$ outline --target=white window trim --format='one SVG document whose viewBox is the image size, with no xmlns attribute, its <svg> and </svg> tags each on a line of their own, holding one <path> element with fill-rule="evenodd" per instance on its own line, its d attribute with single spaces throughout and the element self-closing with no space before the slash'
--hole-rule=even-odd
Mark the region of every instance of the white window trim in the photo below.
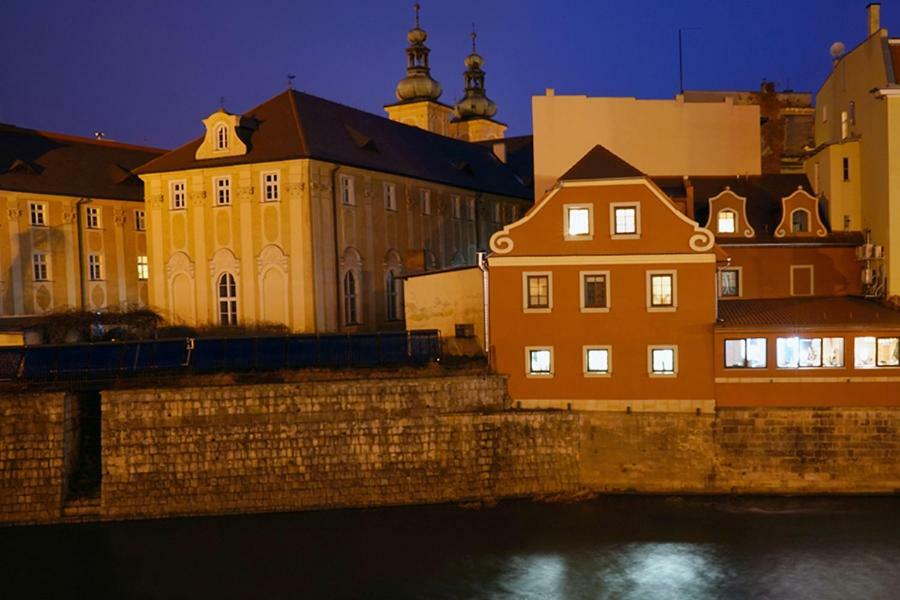
<svg viewBox="0 0 900 600">
<path fill-rule="evenodd" d="M 389 182 L 383 182 L 383 192 L 384 206 L 385 210 L 392 212 L 397 212 L 398 209 L 397 204 L 397 197 L 396 184 Z"/>
<path fill-rule="evenodd" d="M 548 313 L 552 312 L 553 306 L 553 273 L 550 271 L 528 271 L 522 273 L 522 304 L 523 312 L 528 313 Z M 529 297 L 528 276 L 548 276 L 548 308 L 529 308 Z"/>
<path fill-rule="evenodd" d="M 186 180 L 174 180 L 169 182 L 170 202 L 170 210 L 185 210 L 187 206 L 187 189 Z M 176 206 L 175 201 L 176 198 L 175 185 L 182 184 L 183 206 Z"/>
<path fill-rule="evenodd" d="M 640 239 L 641 233 L 641 214 L 639 202 L 617 202 L 609 204 L 609 214 L 610 220 L 609 225 L 610 237 L 613 239 Z M 615 212 L 617 208 L 635 208 L 635 233 L 616 233 L 616 227 Z"/>
<path fill-rule="evenodd" d="M 563 205 L 563 209 L 564 239 L 568 241 L 589 241 L 594 239 L 594 208 L 592 203 L 572 203 Z M 569 235 L 569 211 L 572 209 L 586 209 L 588 212 L 588 234 Z"/>
<path fill-rule="evenodd" d="M 540 379 L 553 378 L 555 374 L 554 363 L 554 350 L 553 346 L 526 346 L 524 354 L 525 360 L 525 373 L 527 378 L 535 378 Z M 539 350 L 549 350 L 550 354 L 550 369 L 549 373 L 534 373 L 530 371 L 531 359 L 530 351 L 537 351 Z"/>
<path fill-rule="evenodd" d="M 281 201 L 281 192 L 282 194 L 281 183 L 280 170 L 269 170 L 260 173 L 260 189 L 261 193 L 260 200 L 263 203 L 276 203 Z M 274 174 L 276 178 L 275 182 L 276 198 L 272 200 L 266 198 L 266 191 L 267 184 L 266 177 Z"/>
<path fill-rule="evenodd" d="M 768 370 L 769 366 L 769 337 L 756 335 L 752 337 L 726 337 L 722 343 L 723 355 L 722 368 L 728 371 L 757 371 Z M 766 348 L 765 366 L 750 367 L 752 366 L 729 366 L 727 363 L 727 342 L 732 341 L 739 341 L 744 343 L 745 361 L 746 361 L 747 342 L 752 339 L 764 339 Z"/>
<path fill-rule="evenodd" d="M 90 229 L 97 230 L 102 229 L 102 215 L 100 207 L 89 207 L 85 207 L 85 211 L 84 215 L 85 221 L 84 223 L 85 229 Z M 91 226 L 90 222 L 91 220 L 89 216 L 92 213 L 96 215 L 96 224 Z"/>
<path fill-rule="evenodd" d="M 726 207 L 718 210 L 716 214 L 716 232 L 719 233 L 729 235 L 739 233 L 740 229 L 738 211 L 732 208 Z M 734 216 L 733 221 L 734 227 L 732 231 L 722 231 L 720 226 L 721 222 L 721 217 L 723 213 L 730 213 Z"/>
<path fill-rule="evenodd" d="M 213 177 L 213 207 L 228 207 L 233 206 L 234 202 L 233 198 L 231 182 L 231 176 L 225 175 L 227 176 L 219 176 Z M 227 181 L 228 199 L 228 203 L 221 203 L 219 200 L 219 181 Z"/>
<path fill-rule="evenodd" d="M 646 310 L 649 312 L 676 312 L 678 305 L 678 291 L 677 270 L 648 270 L 646 273 Z M 672 306 L 656 306 L 652 305 L 652 277 L 656 275 L 672 275 Z"/>
<path fill-rule="evenodd" d="M 804 297 L 816 295 L 814 285 L 815 280 L 814 273 L 814 265 L 790 265 L 790 295 Z M 809 269 L 810 285 L 810 292 L 807 294 L 796 294 L 794 288 L 794 275 L 795 271 L 801 269 Z"/>
<path fill-rule="evenodd" d="M 900 369 L 900 365 L 878 365 L 878 360 L 877 356 L 879 339 L 892 339 L 899 336 L 889 335 L 863 335 L 853 337 L 852 364 L 852 368 L 856 370 L 871 371 L 879 370 Z M 856 360 L 856 339 L 866 339 L 871 338 L 875 340 L 875 345 L 874 356 L 875 360 L 873 366 L 858 366 Z M 845 368 L 848 368 L 846 359 L 847 350 L 846 337 L 845 339 Z"/>
<path fill-rule="evenodd" d="M 846 368 L 847 343 L 845 336 L 829 335 L 781 335 L 775 337 L 773 346 L 775 351 L 775 356 L 774 367 L 776 371 L 822 370 L 827 370 L 832 371 Z M 791 338 L 810 340 L 816 339 L 820 340 L 820 364 L 816 365 L 802 366 L 798 364 L 797 366 L 780 366 L 778 363 L 778 341 L 781 339 L 789 339 Z M 824 364 L 824 343 L 826 339 L 842 339 L 843 350 L 842 351 L 842 366 L 829 366 Z M 872 367 L 859 367 L 863 369 L 868 369 Z M 855 346 L 854 348 L 854 365 L 855 363 Z"/>
<path fill-rule="evenodd" d="M 341 197 L 341 204 L 344 206 L 356 206 L 355 191 L 355 180 L 352 175 L 342 174 L 339 177 L 339 184 L 340 188 L 339 192 Z M 346 187 L 348 192 L 347 197 L 347 201 L 345 202 L 343 197 L 343 193 L 345 185 L 345 181 L 348 185 Z"/>
<path fill-rule="evenodd" d="M 591 270 L 589 271 L 579 271 L 579 299 L 580 309 L 582 313 L 605 313 L 610 311 L 611 303 L 611 282 L 610 271 Z M 606 278 L 606 307 L 585 307 L 585 276 L 591 275 L 604 275 Z"/>
<path fill-rule="evenodd" d="M 734 298 L 739 298 L 743 297 L 743 275 L 741 266 L 730 266 L 719 269 L 717 277 L 718 281 L 718 297 L 727 299 Z M 737 271 L 738 285 L 738 291 L 737 295 L 731 296 L 732 295 L 726 296 L 722 294 L 722 275 L 724 271 Z"/>
<path fill-rule="evenodd" d="M 47 282 L 52 281 L 52 275 L 49 254 L 46 252 L 38 251 L 32 253 L 31 269 L 32 279 L 35 282 Z M 43 257 L 43 265 L 45 272 L 45 277 L 41 279 L 36 278 L 35 275 L 36 257 L 41 256 Z"/>
<path fill-rule="evenodd" d="M 133 215 L 135 226 L 135 231 L 143 232 L 146 231 L 146 211 L 143 209 L 135 209 Z"/>
<path fill-rule="evenodd" d="M 96 253 L 88 254 L 88 281 L 105 281 L 104 262 L 102 254 Z M 96 257 L 97 277 L 93 277 L 93 272 L 91 259 Z"/>
<path fill-rule="evenodd" d="M 29 223 L 31 227 L 49 227 L 49 215 L 47 205 L 45 202 L 29 202 Z M 33 211 L 33 207 L 40 207 L 41 209 L 39 212 L 43 221 L 42 223 L 34 223 L 32 219 L 34 213 Z"/>
<path fill-rule="evenodd" d="M 811 211 L 803 207 L 798 207 L 790 211 L 787 224 L 789 232 L 793 234 L 796 233 L 811 233 L 813 230 L 813 223 Z M 793 215 L 798 212 L 802 212 L 806 213 L 807 219 L 807 229 L 804 231 L 795 231 L 793 227 Z"/>
<path fill-rule="evenodd" d="M 585 345 L 582 347 L 583 367 L 583 373 L 584 377 L 595 378 L 607 378 L 611 377 L 613 371 L 612 352 L 610 345 Z M 607 353 L 607 370 L 605 373 L 595 372 L 588 371 L 588 350 L 605 350 Z"/>
<path fill-rule="evenodd" d="M 220 123 L 215 127 L 213 145 L 214 151 L 220 152 L 229 150 L 230 140 L 230 133 L 226 124 Z M 224 137 L 220 134 L 224 131 Z"/>
<path fill-rule="evenodd" d="M 679 370 L 678 346 L 673 344 L 663 344 L 659 345 L 647 345 L 647 369 L 649 377 L 662 378 L 670 378 L 677 377 Z M 660 350 L 663 349 L 673 349 L 673 373 L 657 373 L 653 371 L 653 350 Z"/>
<path fill-rule="evenodd" d="M 149 278 L 149 260 L 147 255 L 136 255 L 136 264 L 138 276 L 138 281 L 147 281 Z M 145 259 L 144 260 L 144 265 L 141 264 L 141 258 Z M 144 267 L 144 271 L 142 274 L 142 265 Z M 144 277 L 140 277 L 143 273 Z"/>
</svg>

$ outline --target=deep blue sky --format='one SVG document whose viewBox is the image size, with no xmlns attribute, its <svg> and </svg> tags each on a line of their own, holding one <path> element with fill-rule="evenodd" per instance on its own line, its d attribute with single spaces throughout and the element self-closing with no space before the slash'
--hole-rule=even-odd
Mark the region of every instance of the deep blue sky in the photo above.
<svg viewBox="0 0 900 600">
<path fill-rule="evenodd" d="M 242 2 L 140 1 L 1 0 L 0 17 L 5 25 L 0 41 L 0 122 L 81 135 L 103 130 L 111 139 L 167 147 L 176 146 L 200 134 L 200 120 L 216 109 L 222 95 L 228 110 L 240 113 L 285 89 L 286 73 L 294 73 L 296 88 L 382 115 L 382 106 L 392 101 L 395 83 L 404 75 L 406 32 L 413 24 L 412 0 L 306 0 Z M 442 101 L 452 104 L 462 94 L 462 62 L 469 49 L 471 22 L 476 22 L 480 53 L 485 55 L 488 93 L 499 105 L 498 119 L 508 122 L 510 136 L 531 131 L 530 97 L 552 86 L 560 93 L 670 99 L 677 91 L 677 28 L 697 27 L 685 33 L 685 86 L 689 89 L 756 89 L 764 78 L 797 90 L 816 90 L 830 67 L 829 46 L 837 39 L 852 47 L 866 36 L 865 0 L 639 0 L 556 2 L 532 0 L 422 0 L 422 24 L 429 34 L 433 74 L 444 86 Z M 887 0 L 882 7 L 882 25 L 900 35 L 900 6 Z"/>
</svg>

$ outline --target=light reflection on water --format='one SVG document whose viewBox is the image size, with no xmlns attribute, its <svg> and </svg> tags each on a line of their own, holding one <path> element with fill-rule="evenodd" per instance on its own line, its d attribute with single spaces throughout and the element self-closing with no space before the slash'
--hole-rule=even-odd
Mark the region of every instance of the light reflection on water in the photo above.
<svg viewBox="0 0 900 600">
<path fill-rule="evenodd" d="M 900 498 L 782 499 L 697 499 L 618 497 L 561 506 L 509 501 L 487 510 L 465 510 L 452 506 L 441 506 L 25 528 L 0 529 L 0 597 L 235 598 L 336 598 L 550 600 L 560 599 L 661 600 L 724 599 L 875 600 L 900 598 Z"/>
</svg>

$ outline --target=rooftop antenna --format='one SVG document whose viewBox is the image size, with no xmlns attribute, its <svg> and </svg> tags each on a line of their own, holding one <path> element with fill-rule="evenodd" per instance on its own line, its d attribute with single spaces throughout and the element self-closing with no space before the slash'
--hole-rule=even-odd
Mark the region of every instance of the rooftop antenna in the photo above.
<svg viewBox="0 0 900 600">
<path fill-rule="evenodd" d="M 682 95 L 684 92 L 684 80 L 683 57 L 683 42 L 682 35 L 683 31 L 697 30 L 696 26 L 686 28 L 678 28 L 678 46 L 679 68 L 679 90 Z"/>
<path fill-rule="evenodd" d="M 287 86 L 289 90 L 293 89 L 293 80 L 297 77 L 293 74 L 288 73 L 290 74 L 287 74 Z"/>
</svg>

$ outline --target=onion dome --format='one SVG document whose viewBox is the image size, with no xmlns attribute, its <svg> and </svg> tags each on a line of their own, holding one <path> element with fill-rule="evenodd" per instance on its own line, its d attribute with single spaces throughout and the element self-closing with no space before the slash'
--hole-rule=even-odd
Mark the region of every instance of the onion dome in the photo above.
<svg viewBox="0 0 900 600">
<path fill-rule="evenodd" d="M 472 51 L 466 58 L 464 62 L 466 69 L 464 73 L 465 89 L 464 97 L 456 103 L 454 108 L 459 120 L 478 118 L 492 118 L 497 112 L 497 105 L 487 97 L 484 85 L 485 73 L 481 68 L 484 62 L 483 57 L 476 52 L 476 34 L 473 29 L 472 36 Z"/>
<path fill-rule="evenodd" d="M 409 45 L 406 50 L 407 58 L 407 76 L 399 82 L 396 88 L 396 96 L 400 102 L 409 102 L 421 100 L 437 100 L 442 92 L 441 85 L 431 77 L 428 58 L 430 50 L 424 43 L 427 38 L 427 33 L 420 27 L 419 20 L 420 5 L 416 2 L 415 7 L 416 20 L 415 25 L 407 34 Z"/>
</svg>

